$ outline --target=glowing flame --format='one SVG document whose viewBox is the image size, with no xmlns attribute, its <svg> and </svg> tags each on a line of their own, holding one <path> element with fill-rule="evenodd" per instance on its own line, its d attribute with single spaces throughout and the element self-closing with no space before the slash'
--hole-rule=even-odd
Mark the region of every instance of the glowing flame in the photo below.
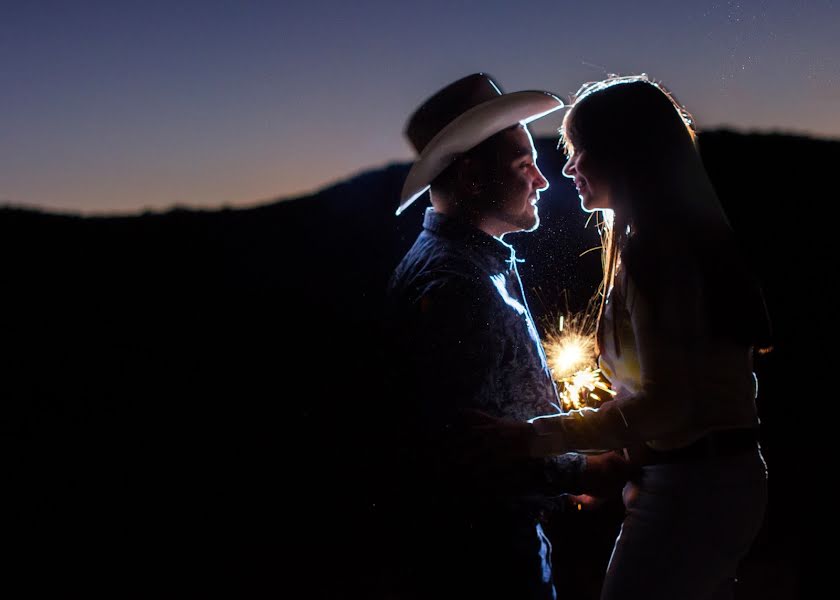
<svg viewBox="0 0 840 600">
<path fill-rule="evenodd" d="M 572 375 L 577 371 L 593 363 L 595 348 L 594 339 L 577 332 L 572 331 L 553 337 L 547 345 L 547 352 L 552 370 L 556 379 L 563 379 Z"/>
</svg>

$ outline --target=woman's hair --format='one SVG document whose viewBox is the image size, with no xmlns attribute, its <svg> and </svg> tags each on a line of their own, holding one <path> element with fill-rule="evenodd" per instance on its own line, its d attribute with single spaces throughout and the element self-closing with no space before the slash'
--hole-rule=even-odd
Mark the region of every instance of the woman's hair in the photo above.
<svg viewBox="0 0 840 600">
<path fill-rule="evenodd" d="M 760 290 L 744 260 L 698 152 L 693 118 L 664 87 L 643 74 L 584 84 L 574 96 L 572 106 L 564 118 L 561 137 L 567 155 L 584 150 L 589 164 L 595 165 L 607 184 L 615 211 L 611 218 L 603 219 L 602 228 L 604 273 L 598 331 L 599 346 L 603 335 L 601 324 L 606 295 L 613 285 L 619 263 L 630 273 L 642 293 L 654 304 L 662 295 L 663 286 L 684 278 L 694 268 L 702 283 L 709 318 L 716 333 L 753 345 L 769 344 L 769 324 Z"/>
</svg>

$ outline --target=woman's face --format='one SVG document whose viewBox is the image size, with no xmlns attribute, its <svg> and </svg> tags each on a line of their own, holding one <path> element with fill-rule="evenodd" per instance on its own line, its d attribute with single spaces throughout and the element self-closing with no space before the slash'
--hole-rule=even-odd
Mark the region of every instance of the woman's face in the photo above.
<svg viewBox="0 0 840 600">
<path fill-rule="evenodd" d="M 598 210 L 613 210 L 614 208 L 608 183 L 597 165 L 590 159 L 585 150 L 577 148 L 572 144 L 572 151 L 562 172 L 565 177 L 573 179 L 580 199 L 582 209 L 587 212 L 592 212 Z"/>
</svg>

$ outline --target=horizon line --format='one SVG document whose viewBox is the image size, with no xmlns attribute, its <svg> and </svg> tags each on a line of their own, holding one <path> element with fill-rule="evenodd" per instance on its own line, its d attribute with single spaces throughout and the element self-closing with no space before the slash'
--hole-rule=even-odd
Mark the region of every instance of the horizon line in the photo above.
<svg viewBox="0 0 840 600">
<path fill-rule="evenodd" d="M 214 206 L 207 206 L 177 203 L 162 208 L 148 207 L 133 209 L 105 211 L 97 210 L 87 211 L 83 209 L 59 209 L 46 206 L 17 203 L 8 199 L 0 199 L 0 216 L 4 212 L 26 212 L 58 217 L 90 219 L 147 217 L 152 216 L 162 216 L 175 212 L 209 213 L 258 209 L 270 205 L 302 200 L 321 194 L 367 174 L 385 170 L 393 167 L 408 166 L 412 162 L 399 159 L 387 159 L 377 165 L 368 165 L 350 174 L 325 181 L 314 188 L 292 192 L 288 195 L 265 198 L 235 204 L 225 203 Z M 812 132 L 801 132 L 777 129 L 744 129 L 728 125 L 721 125 L 714 128 L 700 130 L 697 135 L 701 138 L 704 133 L 729 133 L 746 136 L 755 136 L 803 138 L 819 142 L 840 143 L 840 137 L 828 137 Z M 551 140 L 555 136 L 540 135 L 534 136 L 537 141 Z"/>
</svg>

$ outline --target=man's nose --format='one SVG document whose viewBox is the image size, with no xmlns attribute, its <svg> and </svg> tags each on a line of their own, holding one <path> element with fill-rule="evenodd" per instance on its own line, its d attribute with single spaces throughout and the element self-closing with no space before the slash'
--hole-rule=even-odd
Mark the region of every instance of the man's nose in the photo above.
<svg viewBox="0 0 840 600">
<path fill-rule="evenodd" d="M 543 191 L 549 188 L 549 183 L 537 166 L 536 173 L 536 177 L 535 184 L 537 191 Z"/>
</svg>

